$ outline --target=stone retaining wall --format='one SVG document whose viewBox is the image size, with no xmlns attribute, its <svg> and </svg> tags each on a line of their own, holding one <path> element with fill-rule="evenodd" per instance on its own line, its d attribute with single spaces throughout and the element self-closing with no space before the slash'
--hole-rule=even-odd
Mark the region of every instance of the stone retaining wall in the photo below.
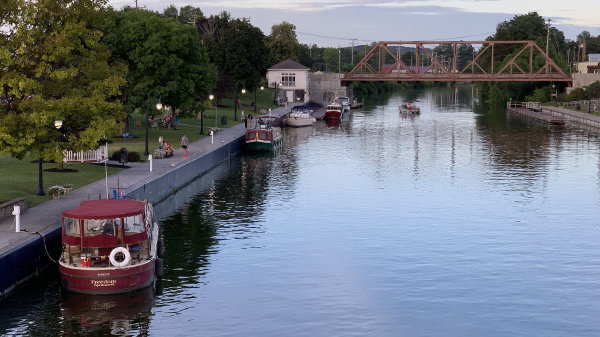
<svg viewBox="0 0 600 337">
<path fill-rule="evenodd" d="M 25 201 L 23 198 L 18 198 L 7 202 L 0 204 L 0 219 L 2 219 L 13 216 L 12 213 L 14 209 L 13 205 L 14 206 L 20 206 L 21 208 L 21 214 L 27 207 Z"/>
</svg>

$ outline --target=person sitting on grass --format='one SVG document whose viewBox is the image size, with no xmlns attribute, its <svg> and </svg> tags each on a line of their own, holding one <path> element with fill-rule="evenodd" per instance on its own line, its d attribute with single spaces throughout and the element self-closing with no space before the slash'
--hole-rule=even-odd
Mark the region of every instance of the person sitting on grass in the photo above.
<svg viewBox="0 0 600 337">
<path fill-rule="evenodd" d="M 166 157 L 169 157 L 174 155 L 174 150 L 170 143 L 168 141 L 165 143 L 165 147 L 164 149 L 166 152 Z"/>
</svg>

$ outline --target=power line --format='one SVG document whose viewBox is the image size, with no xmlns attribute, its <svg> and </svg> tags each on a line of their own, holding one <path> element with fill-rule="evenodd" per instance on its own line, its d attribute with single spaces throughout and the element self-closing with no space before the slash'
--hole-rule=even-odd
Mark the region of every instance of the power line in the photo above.
<svg viewBox="0 0 600 337">
<path fill-rule="evenodd" d="M 371 40 L 364 40 L 352 38 L 346 38 L 340 37 L 330 36 L 319 34 L 310 33 L 298 31 L 295 31 L 300 34 L 323 38 L 339 40 L 352 41 L 372 42 L 374 42 Z"/>
</svg>

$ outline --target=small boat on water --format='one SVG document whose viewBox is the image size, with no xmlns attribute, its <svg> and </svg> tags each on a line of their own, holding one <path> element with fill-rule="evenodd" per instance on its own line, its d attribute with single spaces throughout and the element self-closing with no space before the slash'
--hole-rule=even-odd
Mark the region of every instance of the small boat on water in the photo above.
<svg viewBox="0 0 600 337">
<path fill-rule="evenodd" d="M 345 113 L 350 111 L 350 101 L 348 97 L 342 96 L 340 96 L 335 98 L 336 101 L 342 104 L 342 112 Z"/>
<path fill-rule="evenodd" d="M 293 127 L 300 127 L 311 126 L 317 121 L 312 115 L 312 110 L 305 106 L 297 106 L 293 107 L 290 113 L 288 113 L 284 121 L 285 125 Z"/>
<path fill-rule="evenodd" d="M 275 151 L 282 146 L 283 138 L 281 130 L 279 117 L 263 115 L 263 116 L 256 117 L 246 131 L 245 140 L 245 149 L 249 151 Z"/>
<path fill-rule="evenodd" d="M 399 109 L 401 113 L 408 114 L 420 114 L 420 109 L 415 103 L 409 102 L 410 103 L 405 103 L 399 106 Z"/>
<path fill-rule="evenodd" d="M 159 227 L 155 219 L 152 204 L 145 202 L 132 200 L 105 199 L 101 200 L 90 200 L 81 202 L 78 208 L 63 211 L 62 236 L 62 253 L 58 263 L 62 287 L 74 292 L 90 294 L 111 294 L 132 291 L 152 285 L 156 278 L 161 278 L 163 273 L 163 244 Z"/>
<path fill-rule="evenodd" d="M 343 107 L 341 103 L 337 102 L 333 102 L 327 106 L 325 117 L 327 119 L 341 119 L 343 111 Z"/>
</svg>

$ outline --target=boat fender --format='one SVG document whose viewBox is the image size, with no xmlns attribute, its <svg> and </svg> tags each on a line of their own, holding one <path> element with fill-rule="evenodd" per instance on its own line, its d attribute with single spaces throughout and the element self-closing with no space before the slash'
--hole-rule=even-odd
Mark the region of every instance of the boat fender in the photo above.
<svg viewBox="0 0 600 337">
<path fill-rule="evenodd" d="M 127 266 L 130 262 L 131 258 L 131 255 L 127 249 L 123 247 L 115 247 L 111 252 L 109 256 L 109 259 L 112 265 L 116 267 L 123 267 Z M 123 261 L 118 263 L 115 259 L 115 255 L 120 252 L 122 252 L 125 257 Z"/>
<path fill-rule="evenodd" d="M 164 260 L 161 258 L 157 258 L 155 264 L 155 273 L 157 278 L 162 279 L 164 275 Z"/>
</svg>

